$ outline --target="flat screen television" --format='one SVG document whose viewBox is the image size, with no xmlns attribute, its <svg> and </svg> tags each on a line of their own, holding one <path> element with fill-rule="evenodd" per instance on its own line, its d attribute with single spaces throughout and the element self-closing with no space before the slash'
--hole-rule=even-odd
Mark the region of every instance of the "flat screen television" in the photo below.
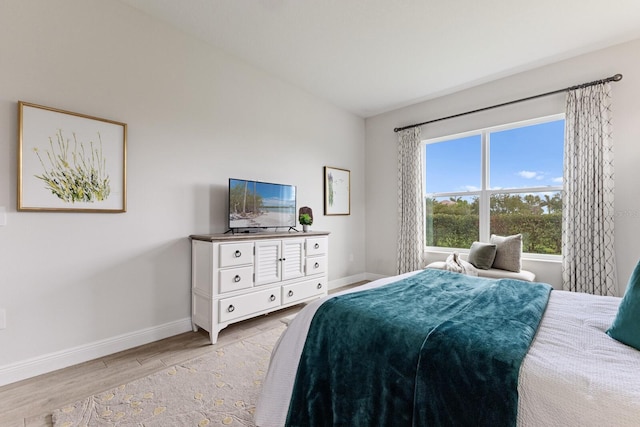
<svg viewBox="0 0 640 427">
<path fill-rule="evenodd" d="M 229 178 L 229 219 L 228 224 L 231 231 L 242 229 L 259 229 L 288 227 L 292 228 L 296 226 L 296 186 L 290 185 Z"/>
</svg>

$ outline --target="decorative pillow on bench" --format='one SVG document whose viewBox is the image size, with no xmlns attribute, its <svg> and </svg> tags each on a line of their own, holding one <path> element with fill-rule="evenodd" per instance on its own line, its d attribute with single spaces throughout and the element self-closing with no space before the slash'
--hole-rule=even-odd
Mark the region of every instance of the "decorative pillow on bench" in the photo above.
<svg viewBox="0 0 640 427">
<path fill-rule="evenodd" d="M 489 242 L 496 245 L 496 252 L 492 267 L 495 268 L 515 272 L 519 272 L 521 268 L 522 240 L 522 235 L 518 234 L 510 236 L 500 236 L 492 234 Z"/>
<path fill-rule="evenodd" d="M 497 248 L 495 244 L 483 243 L 477 241 L 472 243 L 469 254 L 467 259 L 475 268 L 486 270 L 492 267 L 496 254 L 496 248 Z"/>
</svg>

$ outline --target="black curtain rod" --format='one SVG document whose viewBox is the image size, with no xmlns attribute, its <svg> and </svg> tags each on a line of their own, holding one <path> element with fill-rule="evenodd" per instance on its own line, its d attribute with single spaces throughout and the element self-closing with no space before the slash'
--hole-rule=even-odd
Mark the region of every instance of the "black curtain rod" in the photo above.
<svg viewBox="0 0 640 427">
<path fill-rule="evenodd" d="M 513 104 L 534 99 L 581 88 L 592 86 L 613 81 L 616 82 L 622 79 L 622 74 L 616 74 L 610 77 L 561 89 L 545 93 L 524 98 L 503 103 L 470 111 L 436 119 L 416 124 L 406 126 L 398 128 L 394 128 L 394 132 L 398 132 L 404 130 L 409 129 L 436 122 L 471 114 L 488 110 Z"/>
</svg>

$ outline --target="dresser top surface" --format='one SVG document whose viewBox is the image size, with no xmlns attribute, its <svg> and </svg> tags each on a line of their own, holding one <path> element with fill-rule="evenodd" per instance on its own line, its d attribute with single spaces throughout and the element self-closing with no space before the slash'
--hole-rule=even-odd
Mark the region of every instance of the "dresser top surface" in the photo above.
<svg viewBox="0 0 640 427">
<path fill-rule="evenodd" d="M 195 240 L 214 242 L 223 241 L 254 240 L 281 238 L 297 238 L 327 236 L 331 232 L 323 231 L 310 231 L 306 232 L 292 231 L 286 232 L 246 232 L 219 234 L 199 234 L 189 235 L 190 239 Z"/>
</svg>

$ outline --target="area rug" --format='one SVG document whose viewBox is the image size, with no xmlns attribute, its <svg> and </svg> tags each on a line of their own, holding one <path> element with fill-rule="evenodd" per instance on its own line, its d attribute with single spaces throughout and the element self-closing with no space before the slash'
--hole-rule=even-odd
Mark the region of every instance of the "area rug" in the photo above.
<svg viewBox="0 0 640 427">
<path fill-rule="evenodd" d="M 145 426 L 210 426 L 217 425 L 240 426 L 253 426 L 255 407 L 268 366 L 272 349 L 285 327 L 281 325 L 275 328 L 220 348 L 208 354 L 120 386 L 116 388 L 84 399 L 53 412 L 52 419 L 55 427 L 113 426 L 121 427 Z"/>
</svg>

